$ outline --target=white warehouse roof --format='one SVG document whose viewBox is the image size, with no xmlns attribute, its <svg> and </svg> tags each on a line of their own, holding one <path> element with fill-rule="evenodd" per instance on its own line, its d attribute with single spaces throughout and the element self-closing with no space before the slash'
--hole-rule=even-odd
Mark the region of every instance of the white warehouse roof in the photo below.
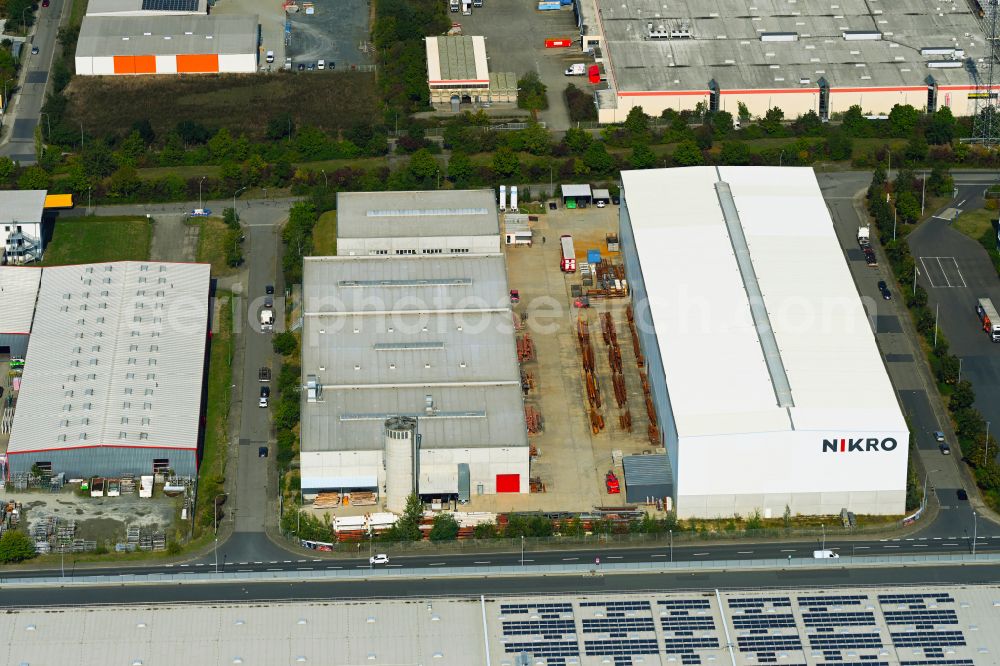
<svg viewBox="0 0 1000 666">
<path fill-rule="evenodd" d="M 0 333 L 26 334 L 30 332 L 41 275 L 41 270 L 37 268 L 10 266 L 0 266 Z"/>
<path fill-rule="evenodd" d="M 14 190 L 12 191 L 0 191 L 0 224 L 23 223 L 37 223 L 42 220 L 47 190 Z"/>
<path fill-rule="evenodd" d="M 339 192 L 337 196 L 337 238 L 380 238 L 499 235 L 499 221 L 495 196 L 491 189 L 479 190 L 366 192 Z"/>
<path fill-rule="evenodd" d="M 639 317 L 653 321 L 663 362 L 669 397 L 679 436 L 689 436 L 791 430 L 845 431 L 907 428 L 812 169 L 805 168 L 735 167 L 694 167 L 623 172 L 623 224 L 630 219 L 648 298 L 648 312 L 638 304 Z M 754 320 L 745 283 L 726 222 L 717 183 L 728 183 L 766 314 L 764 326 Z M 781 408 L 778 395 L 790 388 L 790 406 Z M 764 351 L 770 347 L 778 351 L 768 364 Z"/>
<path fill-rule="evenodd" d="M 148 16 L 87 16 L 82 21 L 76 53 L 76 58 L 127 55 L 219 54 L 224 55 L 257 53 L 258 19 L 256 15 L 169 15 L 152 18 Z"/>
<path fill-rule="evenodd" d="M 143 262 L 119 262 L 44 268 L 34 322 L 8 449 L 9 453 L 88 447 L 142 447 L 189 449 L 197 446 L 208 315 L 210 265 Z"/>
</svg>

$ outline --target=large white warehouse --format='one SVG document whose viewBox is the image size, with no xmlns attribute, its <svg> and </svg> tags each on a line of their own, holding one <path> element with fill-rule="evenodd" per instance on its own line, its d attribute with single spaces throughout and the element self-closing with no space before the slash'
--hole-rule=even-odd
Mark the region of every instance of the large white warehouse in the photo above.
<svg viewBox="0 0 1000 666">
<path fill-rule="evenodd" d="M 765 516 L 781 516 L 787 506 L 793 514 L 837 514 L 844 508 L 859 514 L 900 514 L 904 512 L 909 432 L 812 169 L 800 168 L 738 167 L 694 167 L 623 172 L 620 238 L 663 444 L 670 458 L 674 500 L 679 517 L 713 517 L 760 512 Z"/>
</svg>

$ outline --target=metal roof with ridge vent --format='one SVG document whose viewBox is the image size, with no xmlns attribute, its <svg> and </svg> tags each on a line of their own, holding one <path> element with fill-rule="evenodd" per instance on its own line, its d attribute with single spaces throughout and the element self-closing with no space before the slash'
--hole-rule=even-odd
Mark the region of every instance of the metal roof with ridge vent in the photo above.
<svg viewBox="0 0 1000 666">
<path fill-rule="evenodd" d="M 426 46 L 428 66 L 428 80 L 430 84 L 465 83 L 489 84 L 489 74 L 485 46 L 485 38 L 481 36 L 440 36 L 442 37 L 426 37 Z"/>
</svg>

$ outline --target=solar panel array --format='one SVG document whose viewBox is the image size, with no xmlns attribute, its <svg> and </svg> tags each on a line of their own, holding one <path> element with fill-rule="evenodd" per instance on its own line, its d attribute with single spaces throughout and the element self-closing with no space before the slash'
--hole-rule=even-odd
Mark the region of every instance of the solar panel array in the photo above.
<svg viewBox="0 0 1000 666">
<path fill-rule="evenodd" d="M 196 12 L 198 9 L 198 0 L 142 0 L 141 5 L 141 9 L 145 11 Z"/>
<path fill-rule="evenodd" d="M 511 656 L 528 655 L 524 664 L 554 666 L 610 664 L 617 666 L 666 663 L 695 666 L 730 663 L 730 649 L 739 664 L 779 664 L 783 666 L 977 666 L 981 664 L 1000 664 L 1000 660 L 970 658 L 969 639 L 954 596 L 946 591 L 908 592 L 897 593 L 811 594 L 798 595 L 721 593 L 721 609 L 715 593 L 660 598 L 655 594 L 638 594 L 630 597 L 599 599 L 591 597 L 568 603 L 541 603 L 500 604 L 504 651 Z"/>
</svg>

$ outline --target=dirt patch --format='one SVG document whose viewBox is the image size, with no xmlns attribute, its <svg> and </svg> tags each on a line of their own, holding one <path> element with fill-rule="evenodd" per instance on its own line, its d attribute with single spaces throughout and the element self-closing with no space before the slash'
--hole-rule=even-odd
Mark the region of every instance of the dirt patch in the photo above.
<svg viewBox="0 0 1000 666">
<path fill-rule="evenodd" d="M 289 113 L 296 124 L 316 126 L 328 132 L 375 122 L 378 105 L 374 74 L 339 70 L 318 76 L 303 76 L 285 72 L 268 75 L 232 75 L 177 77 L 75 77 L 65 91 L 70 104 L 66 117 L 71 124 L 82 122 L 87 134 L 104 136 L 119 134 L 138 120 L 149 120 L 158 136 L 163 136 L 175 127 L 179 119 L 191 120 L 212 128 L 226 127 L 237 134 L 246 133 L 253 138 L 262 138 L 270 118 Z"/>
</svg>

